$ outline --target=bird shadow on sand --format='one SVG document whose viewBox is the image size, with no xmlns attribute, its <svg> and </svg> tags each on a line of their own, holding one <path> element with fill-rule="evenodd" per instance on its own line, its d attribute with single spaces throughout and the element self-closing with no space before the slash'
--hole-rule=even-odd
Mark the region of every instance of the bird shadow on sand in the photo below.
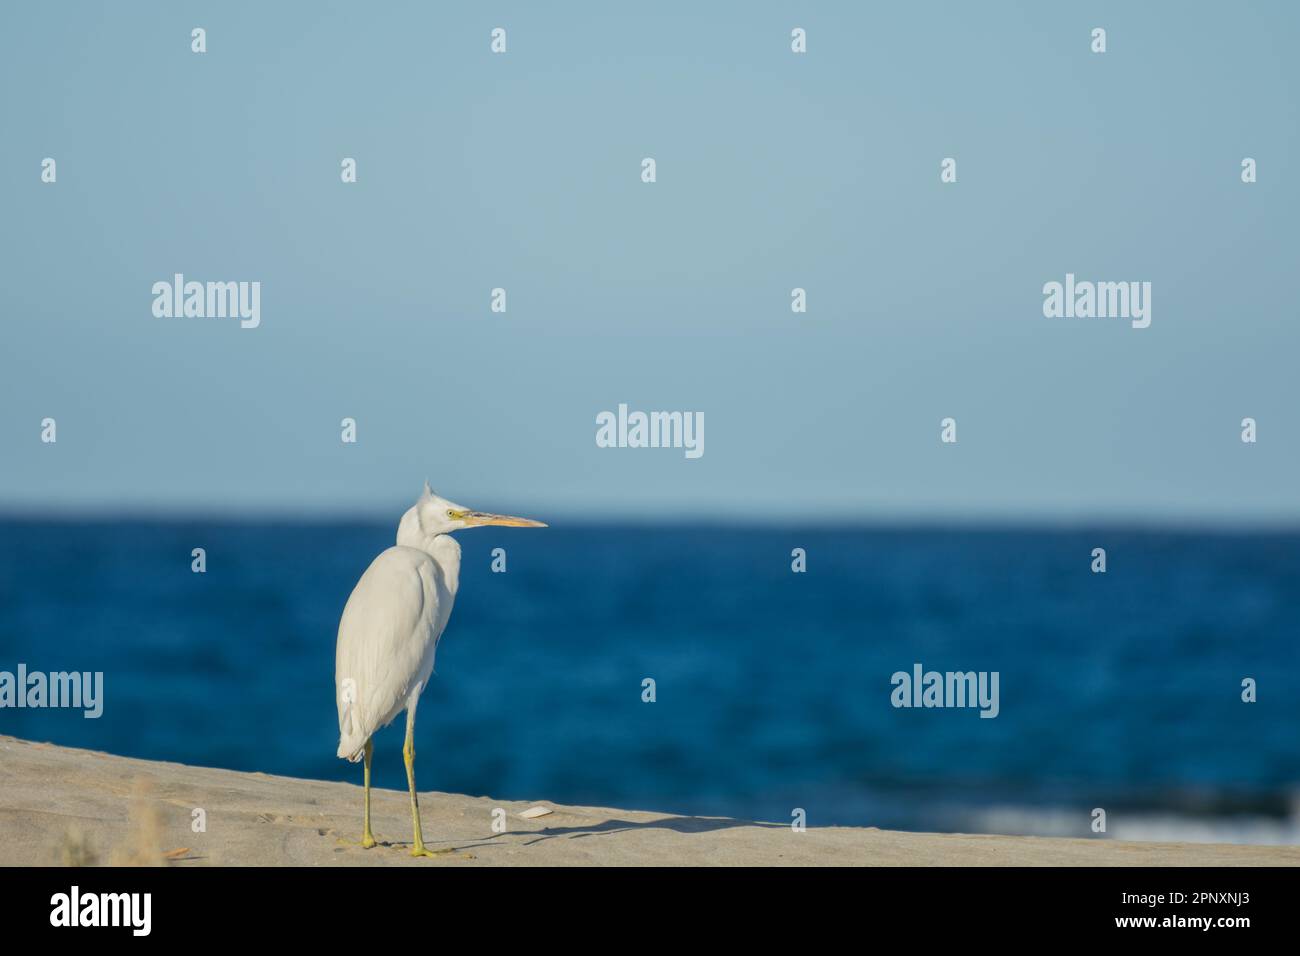
<svg viewBox="0 0 1300 956">
<path fill-rule="evenodd" d="M 500 837 L 512 835 L 528 837 L 522 845 L 531 846 L 549 839 L 560 838 L 574 839 L 635 831 L 661 829 L 685 834 L 711 832 L 726 829 L 748 827 L 774 829 L 786 829 L 788 824 L 764 823 L 723 818 L 704 818 L 684 816 L 677 816 L 642 822 L 617 819 L 611 819 L 595 824 L 566 827 L 548 827 L 535 831 L 496 835 L 473 845 L 480 846 L 489 845 Z"/>
</svg>

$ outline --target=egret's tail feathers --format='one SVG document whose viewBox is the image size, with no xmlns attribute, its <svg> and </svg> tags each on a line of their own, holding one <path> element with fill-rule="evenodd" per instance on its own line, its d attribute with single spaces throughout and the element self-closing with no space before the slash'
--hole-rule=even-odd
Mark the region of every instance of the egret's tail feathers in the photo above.
<svg viewBox="0 0 1300 956">
<path fill-rule="evenodd" d="M 337 756 L 352 762 L 356 762 L 360 760 L 364 752 L 366 740 L 348 736 L 341 736 L 337 752 Z"/>
</svg>

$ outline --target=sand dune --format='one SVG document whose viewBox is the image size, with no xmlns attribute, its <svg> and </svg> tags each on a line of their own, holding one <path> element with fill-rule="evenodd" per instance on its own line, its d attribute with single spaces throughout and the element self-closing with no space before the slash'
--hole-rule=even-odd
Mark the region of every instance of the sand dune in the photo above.
<svg viewBox="0 0 1300 956">
<path fill-rule="evenodd" d="M 412 859 L 406 851 L 410 833 L 407 794 L 395 791 L 374 791 L 373 826 L 381 845 L 368 850 L 349 844 L 360 836 L 361 790 L 359 786 L 145 761 L 0 736 L 0 865 L 89 864 L 417 866 L 640 865 L 1300 865 L 1300 848 L 893 832 L 867 828 L 815 827 L 796 834 L 790 826 L 636 811 L 552 805 L 543 800 L 523 802 L 431 792 L 421 793 L 425 838 L 431 848 L 453 851 L 433 859 Z M 531 820 L 519 814 L 540 803 L 554 811 Z M 497 808 L 505 812 L 506 833 L 492 831 Z M 201 811 L 206 832 L 194 832 L 195 811 Z"/>
</svg>

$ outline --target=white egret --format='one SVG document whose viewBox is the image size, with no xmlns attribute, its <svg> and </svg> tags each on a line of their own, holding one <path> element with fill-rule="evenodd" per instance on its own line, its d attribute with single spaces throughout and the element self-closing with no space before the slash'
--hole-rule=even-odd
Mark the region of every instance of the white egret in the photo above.
<svg viewBox="0 0 1300 956">
<path fill-rule="evenodd" d="M 543 523 L 523 518 L 472 511 L 433 494 L 426 481 L 421 498 L 401 517 L 395 543 L 373 560 L 350 595 L 340 620 L 336 652 L 336 690 L 340 735 L 337 756 L 355 762 L 364 756 L 364 826 L 361 846 L 368 848 L 376 844 L 370 824 L 370 775 L 373 734 L 393 720 L 404 708 L 407 716 L 403 753 L 409 784 L 414 837 L 412 856 L 434 856 L 423 844 L 415 778 L 413 732 L 418 699 L 433 670 L 436 646 L 448 622 L 458 587 L 461 549 L 449 532 L 474 526 L 545 527 Z"/>
</svg>

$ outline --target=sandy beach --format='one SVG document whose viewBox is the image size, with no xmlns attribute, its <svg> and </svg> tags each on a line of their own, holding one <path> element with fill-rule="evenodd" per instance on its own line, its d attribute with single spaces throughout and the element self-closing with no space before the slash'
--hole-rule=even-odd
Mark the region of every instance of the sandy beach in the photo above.
<svg viewBox="0 0 1300 956">
<path fill-rule="evenodd" d="M 361 826 L 361 786 L 146 761 L 0 736 L 0 865 L 454 866 L 681 865 L 1099 865 L 1300 865 L 1300 848 L 896 832 L 867 828 L 817 827 L 795 833 L 788 823 L 763 823 L 616 809 L 554 805 L 545 800 L 510 801 L 430 791 L 420 794 L 426 843 L 451 852 L 428 860 L 409 857 L 410 822 L 406 792 L 374 790 L 373 827 L 380 845 L 367 850 L 355 845 Z M 538 805 L 552 812 L 530 819 L 519 814 Z M 504 811 L 505 832 L 493 830 L 494 811 Z"/>
</svg>

